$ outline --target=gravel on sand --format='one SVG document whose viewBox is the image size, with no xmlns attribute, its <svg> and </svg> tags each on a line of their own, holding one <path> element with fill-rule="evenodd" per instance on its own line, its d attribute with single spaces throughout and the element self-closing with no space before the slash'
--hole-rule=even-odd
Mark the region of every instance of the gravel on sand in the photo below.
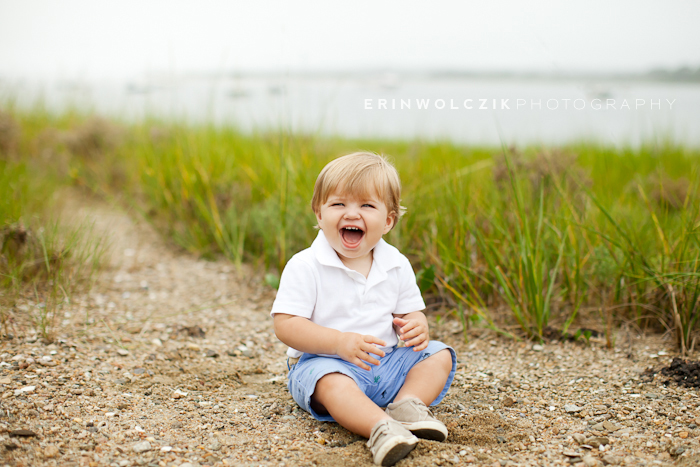
<svg viewBox="0 0 700 467">
<path fill-rule="evenodd" d="M 334 424 L 315 421 L 296 406 L 286 389 L 285 346 L 275 338 L 268 312 L 275 293 L 246 265 L 239 271 L 229 263 L 205 261 L 174 250 L 149 226 L 135 223 L 128 215 L 100 206 L 82 206 L 75 211 L 96 218 L 97 227 L 112 234 L 114 258 L 89 294 L 74 296 L 56 322 L 56 341 L 46 345 L 19 320 L 12 324 L 0 348 L 0 466 L 169 466 L 280 465 L 372 466 L 365 440 Z M 574 465 L 697 465 L 700 461 L 700 402 L 697 388 L 668 383 L 670 376 L 646 371 L 668 365 L 674 354 L 671 341 L 619 331 L 616 350 L 606 350 L 602 343 L 548 342 L 541 345 L 504 339 L 484 332 L 464 343 L 458 322 L 431 318 L 432 337 L 453 345 L 458 354 L 458 370 L 450 393 L 433 412 L 446 423 L 450 433 L 447 442 L 422 441 L 398 466 L 467 465 L 511 466 Z M 30 310 L 40 304 L 25 300 L 14 313 Z"/>
</svg>

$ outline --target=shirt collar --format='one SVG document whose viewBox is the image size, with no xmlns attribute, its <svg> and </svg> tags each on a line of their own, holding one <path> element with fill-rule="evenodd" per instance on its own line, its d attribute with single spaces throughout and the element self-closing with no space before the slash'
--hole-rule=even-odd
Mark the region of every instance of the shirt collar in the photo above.
<svg viewBox="0 0 700 467">
<path fill-rule="evenodd" d="M 312 245 L 317 261 L 323 265 L 349 270 L 342 262 L 339 257 L 326 238 L 322 230 L 320 230 Z M 400 267 L 400 255 L 397 250 L 382 239 L 380 240 L 373 250 L 373 266 L 375 265 L 384 272 L 386 272 L 396 267 Z"/>
</svg>

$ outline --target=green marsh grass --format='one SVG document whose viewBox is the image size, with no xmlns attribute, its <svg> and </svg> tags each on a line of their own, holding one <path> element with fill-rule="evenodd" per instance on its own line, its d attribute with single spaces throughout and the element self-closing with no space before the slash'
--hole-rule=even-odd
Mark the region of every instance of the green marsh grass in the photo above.
<svg viewBox="0 0 700 467">
<path fill-rule="evenodd" d="M 221 255 L 236 263 L 251 262 L 266 270 L 266 283 L 274 285 L 289 257 L 310 244 L 316 234 L 310 202 L 315 177 L 328 161 L 345 153 L 365 149 L 390 155 L 402 178 L 407 213 L 386 239 L 408 255 L 418 272 L 422 291 L 438 306 L 457 317 L 465 328 L 475 322 L 508 335 L 542 339 L 575 330 L 580 318 L 597 319 L 601 328 L 630 322 L 642 329 L 671 330 L 681 350 L 689 351 L 698 334 L 699 256 L 698 165 L 700 150 L 666 144 L 617 149 L 584 142 L 557 148 L 511 148 L 465 147 L 446 142 L 355 140 L 275 132 L 244 134 L 232 128 L 209 125 L 184 125 L 150 121 L 120 126 L 120 132 L 109 131 L 109 122 L 90 126 L 88 120 L 67 115 L 44 119 L 44 127 L 93 134 L 119 135 L 119 144 L 112 144 L 110 137 L 91 137 L 97 150 L 87 150 L 61 139 L 50 148 L 65 155 L 64 183 L 82 186 L 98 194 L 114 196 L 138 209 L 171 241 L 187 251 L 209 258 Z"/>
<path fill-rule="evenodd" d="M 0 111 L 0 127 L 13 127 L 13 132 L 0 132 L 0 197 L 0 319 L 2 332 L 6 334 L 14 327 L 24 327 L 28 321 L 46 341 L 53 339 L 59 314 L 75 291 L 89 289 L 101 265 L 107 246 L 105 239 L 93 233 L 91 224 L 87 221 L 72 225 L 53 214 L 57 204 L 56 196 L 71 183 L 70 156 L 46 151 L 56 136 L 58 121 L 41 112 L 17 119 L 10 113 Z"/>
</svg>

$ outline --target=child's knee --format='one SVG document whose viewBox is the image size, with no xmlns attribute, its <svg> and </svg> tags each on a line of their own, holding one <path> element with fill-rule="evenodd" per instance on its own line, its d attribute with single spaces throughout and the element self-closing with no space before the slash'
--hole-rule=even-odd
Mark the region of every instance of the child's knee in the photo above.
<svg viewBox="0 0 700 467">
<path fill-rule="evenodd" d="M 442 369 L 448 373 L 452 370 L 452 357 L 451 353 L 449 349 L 442 349 L 434 354 L 428 358 L 431 362 L 431 364 L 438 365 Z"/>
<path fill-rule="evenodd" d="M 320 378 L 317 382 L 314 393 L 323 393 L 327 391 L 335 391 L 341 388 L 352 387 L 357 387 L 356 382 L 350 377 L 341 373 L 329 373 Z"/>
<path fill-rule="evenodd" d="M 327 415 L 328 411 L 324 405 L 332 404 L 338 394 L 346 394 L 354 389 L 360 389 L 355 381 L 350 377 L 341 373 L 330 373 L 320 378 L 317 382 L 313 393 L 310 398 L 310 404 L 312 409 L 317 413 L 321 415 Z"/>
</svg>

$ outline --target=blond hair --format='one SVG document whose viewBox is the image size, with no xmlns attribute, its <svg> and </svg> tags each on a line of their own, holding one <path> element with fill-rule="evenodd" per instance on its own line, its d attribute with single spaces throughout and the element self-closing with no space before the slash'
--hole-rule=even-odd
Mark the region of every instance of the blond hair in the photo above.
<svg viewBox="0 0 700 467">
<path fill-rule="evenodd" d="M 400 205 L 401 185 L 397 170 L 384 156 L 369 152 L 357 152 L 334 159 L 323 168 L 316 181 L 311 205 L 315 213 L 319 212 L 322 206 L 332 194 L 337 192 L 348 193 L 358 197 L 370 197 L 375 194 L 383 201 L 389 213 L 395 216 L 394 226 L 407 209 Z"/>
</svg>

